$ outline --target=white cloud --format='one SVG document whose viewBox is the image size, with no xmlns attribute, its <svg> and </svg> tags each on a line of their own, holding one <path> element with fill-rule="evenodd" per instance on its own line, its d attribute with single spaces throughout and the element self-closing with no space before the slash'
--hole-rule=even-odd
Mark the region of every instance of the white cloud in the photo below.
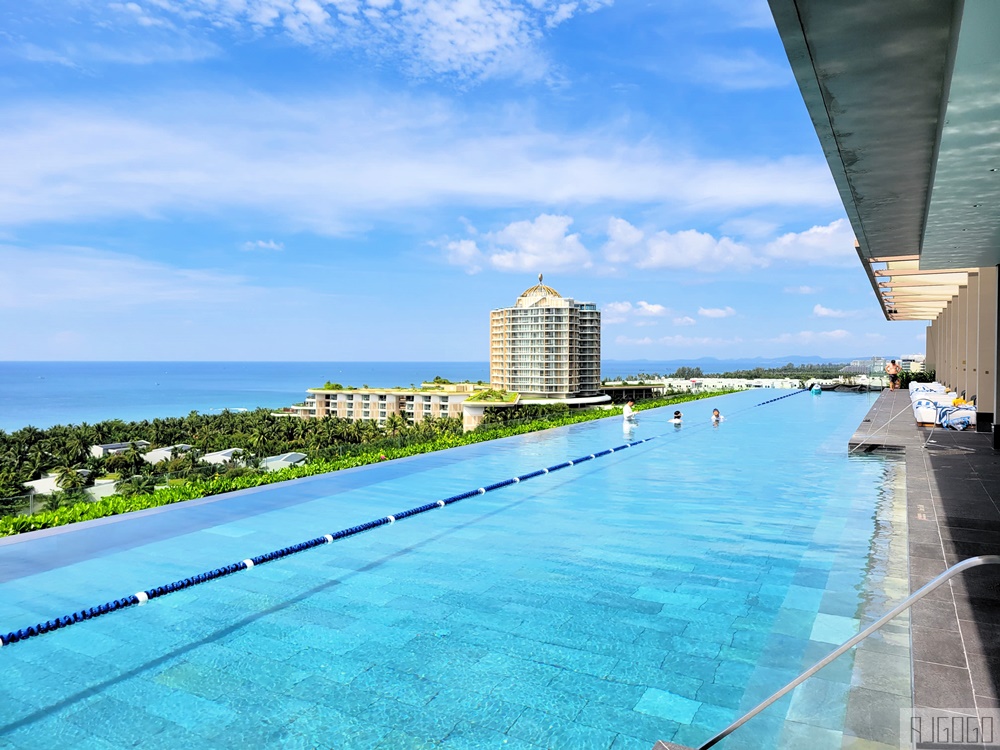
<svg viewBox="0 0 1000 750">
<path fill-rule="evenodd" d="M 5 146 L 4 180 L 0 187 L 0 226 L 46 221 L 90 220 L 171 214 L 208 215 L 235 208 L 282 221 L 282 227 L 338 234 L 364 227 L 375 217 L 399 221 L 403 210 L 445 205 L 454 208 L 507 205 L 599 205 L 612 202 L 657 203 L 723 212 L 741 206 L 830 204 L 838 199 L 822 159 L 728 162 L 680 157 L 663 147 L 606 129 L 573 133 L 542 130 L 522 110 L 502 118 L 463 114 L 442 98 L 396 96 L 299 99 L 217 93 L 209 95 L 174 96 L 169 107 L 156 98 L 123 100 L 115 110 L 86 103 L 0 104 L 0 140 Z M 642 267 L 696 267 L 704 270 L 757 263 L 746 247 L 694 231 L 649 235 L 622 221 L 618 235 L 624 253 Z"/>
<path fill-rule="evenodd" d="M 144 8 L 136 2 L 109 2 L 106 7 L 110 10 L 121 13 L 129 16 L 132 21 L 143 27 L 171 27 L 173 24 L 161 17 L 151 14 Z"/>
<path fill-rule="evenodd" d="M 855 236 L 847 219 L 839 219 L 825 226 L 815 226 L 802 232 L 787 233 L 767 244 L 764 249 L 765 256 L 774 259 L 786 259 L 813 265 L 842 266 L 855 266 L 858 262 L 858 257 L 854 247 Z"/>
<path fill-rule="evenodd" d="M 83 247 L 27 248 L 0 244 L 0 313 L 21 323 L 0 328 L 0 359 L 168 359 L 172 358 L 237 359 L 261 339 L 275 343 L 274 359 L 301 355 L 301 342 L 287 336 L 287 331 L 331 307 L 337 296 L 297 287 L 263 287 L 242 276 L 220 270 L 179 267 L 124 254 Z M 225 330 L 225 336 L 210 335 Z"/>
<path fill-rule="evenodd" d="M 853 311 L 849 311 L 827 308 L 820 304 L 816 304 L 813 309 L 813 315 L 817 317 L 838 318 L 845 318 L 857 316 L 857 313 Z"/>
<path fill-rule="evenodd" d="M 271 239 L 272 240 L 258 240 L 245 242 L 242 247 L 246 251 L 284 251 L 284 244 Z"/>
<path fill-rule="evenodd" d="M 640 300 L 634 304 L 628 301 L 606 303 L 602 308 L 602 322 L 606 324 L 617 324 L 625 322 L 633 317 L 641 318 L 633 324 L 641 327 L 655 325 L 657 321 L 649 319 L 669 315 L 671 310 L 663 305 Z"/>
<path fill-rule="evenodd" d="M 609 238 L 603 249 L 606 259 L 612 263 L 629 263 L 639 268 L 656 268 L 695 269 L 705 271 L 714 271 L 733 266 L 746 268 L 762 264 L 753 254 L 749 247 L 725 237 L 718 239 L 709 234 L 691 230 L 684 230 L 673 233 L 661 231 L 648 235 L 625 220 L 616 217 L 609 220 L 607 232 Z"/>
<path fill-rule="evenodd" d="M 606 304 L 601 310 L 606 314 L 625 314 L 633 309 L 632 304 L 627 301 L 622 302 L 611 302 Z"/>
<path fill-rule="evenodd" d="M 666 315 L 669 311 L 667 308 L 660 304 L 653 304 L 640 300 L 636 306 L 636 314 L 642 316 L 661 316 Z"/>
<path fill-rule="evenodd" d="M 624 219 L 613 217 L 609 220 L 607 230 L 608 240 L 603 249 L 605 258 L 612 263 L 623 263 L 632 261 L 637 249 L 641 244 L 644 238 L 644 233 Z"/>
<path fill-rule="evenodd" d="M 626 301 L 621 302 L 612 302 L 605 304 L 602 308 L 602 324 L 618 324 L 626 322 L 628 315 L 633 309 L 632 303 Z"/>
<path fill-rule="evenodd" d="M 178 268 L 132 256 L 81 247 L 63 247 L 45 250 L 0 246 L 0 308 L 25 311 L 45 309 L 54 306 L 65 308 L 67 304 L 91 304 L 107 314 L 157 304 L 186 305 L 211 299 L 215 303 L 230 303 L 247 300 L 249 295 L 268 292 L 249 284 L 244 277 L 217 271 Z"/>
<path fill-rule="evenodd" d="M 801 286 L 785 287 L 784 291 L 790 294 L 811 295 L 818 292 L 820 288 L 802 285 Z"/>
<path fill-rule="evenodd" d="M 555 0 L 350 0 L 142 0 L 109 5 L 141 26 L 168 25 L 188 30 L 212 27 L 244 35 L 281 34 L 304 46 L 322 49 L 360 49 L 377 58 L 393 60 L 416 76 L 447 75 L 469 80 L 497 76 L 521 76 L 537 79 L 545 76 L 548 66 L 538 46 L 545 32 L 581 13 L 589 13 L 611 4 L 611 0 L 564 2 Z"/>
<path fill-rule="evenodd" d="M 685 316 L 681 317 L 673 318 L 673 324 L 676 326 L 688 326 L 695 325 L 697 321 L 693 318 L 689 316 Z"/>
<path fill-rule="evenodd" d="M 543 214 L 531 221 L 513 222 L 502 229 L 482 236 L 483 248 L 474 240 L 449 241 L 444 246 L 445 259 L 449 264 L 462 266 L 470 273 L 476 273 L 486 266 L 500 271 L 533 273 L 564 270 L 577 271 L 591 267 L 590 254 L 580 241 L 578 234 L 566 234 L 572 222 L 571 217 Z"/>
<path fill-rule="evenodd" d="M 692 268 L 705 271 L 719 270 L 728 266 L 746 267 L 757 264 L 749 248 L 734 241 L 727 237 L 716 239 L 712 235 L 694 230 L 684 230 L 672 234 L 665 231 L 660 231 L 649 237 L 647 244 L 648 253 L 635 264 L 640 268 Z"/>
<path fill-rule="evenodd" d="M 569 217 L 542 214 L 533 221 L 513 222 L 501 230 L 488 236 L 493 248 L 489 254 L 489 263 L 498 270 L 518 272 L 525 271 L 536 272 L 585 269 L 591 266 L 590 254 L 580 241 L 578 234 L 566 234 L 573 220 Z"/>
<path fill-rule="evenodd" d="M 445 259 L 450 264 L 464 267 L 467 273 L 472 274 L 478 273 L 482 268 L 485 260 L 475 241 L 466 239 L 467 240 L 450 241 L 445 246 Z"/>
<path fill-rule="evenodd" d="M 724 308 L 699 308 L 698 313 L 699 315 L 710 318 L 723 318 L 735 316 L 736 312 L 734 308 L 728 306 Z"/>
<path fill-rule="evenodd" d="M 720 227 L 722 234 L 733 234 L 756 239 L 771 237 L 780 226 L 774 222 L 752 217 L 744 217 L 726 220 Z"/>
<path fill-rule="evenodd" d="M 801 331 L 797 333 L 784 333 L 774 338 L 769 339 L 771 342 L 785 344 L 807 344 L 819 342 L 844 340 L 851 336 L 850 332 L 842 329 L 818 332 L 812 331 Z"/>
</svg>

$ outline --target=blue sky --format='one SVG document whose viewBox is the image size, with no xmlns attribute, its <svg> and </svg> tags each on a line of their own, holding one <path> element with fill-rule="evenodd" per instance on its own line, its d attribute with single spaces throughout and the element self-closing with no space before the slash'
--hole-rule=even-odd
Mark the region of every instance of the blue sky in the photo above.
<svg viewBox="0 0 1000 750">
<path fill-rule="evenodd" d="M 489 309 L 510 305 L 540 272 L 563 295 L 597 303 L 603 311 L 603 356 L 616 359 L 815 355 L 832 358 L 923 352 L 923 323 L 885 323 L 853 248 L 853 237 L 767 8 L 761 0 L 576 0 L 28 0 L 0 9 L 0 342 L 0 359 L 133 360 L 486 360 Z"/>
</svg>

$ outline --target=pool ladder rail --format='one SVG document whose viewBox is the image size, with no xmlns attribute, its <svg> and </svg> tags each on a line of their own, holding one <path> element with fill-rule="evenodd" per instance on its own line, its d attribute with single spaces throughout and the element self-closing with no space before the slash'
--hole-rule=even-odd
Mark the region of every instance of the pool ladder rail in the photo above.
<svg viewBox="0 0 1000 750">
<path fill-rule="evenodd" d="M 839 657 L 930 593 L 960 573 L 978 566 L 1000 564 L 1000 555 L 986 555 L 968 558 L 952 566 L 916 591 L 886 614 L 840 646 L 827 656 L 802 673 L 772 695 L 705 742 L 695 748 L 664 741 L 658 741 L 651 750 L 706 750 L 714 746 L 740 727 Z"/>
</svg>

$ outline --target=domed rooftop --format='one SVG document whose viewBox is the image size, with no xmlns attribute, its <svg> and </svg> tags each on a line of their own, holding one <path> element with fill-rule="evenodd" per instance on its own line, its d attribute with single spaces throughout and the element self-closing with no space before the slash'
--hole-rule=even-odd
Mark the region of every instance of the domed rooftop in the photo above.
<svg viewBox="0 0 1000 750">
<path fill-rule="evenodd" d="M 561 298 L 561 295 L 554 289 L 542 283 L 543 279 L 543 274 L 538 274 L 538 284 L 527 289 L 520 295 L 519 299 L 523 299 L 529 297 L 536 297 L 540 296 L 549 297 Z"/>
</svg>

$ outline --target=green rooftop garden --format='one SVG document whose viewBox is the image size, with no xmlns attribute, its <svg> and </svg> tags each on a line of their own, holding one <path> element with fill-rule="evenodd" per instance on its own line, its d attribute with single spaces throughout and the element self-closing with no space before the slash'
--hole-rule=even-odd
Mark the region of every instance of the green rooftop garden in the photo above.
<svg viewBox="0 0 1000 750">
<path fill-rule="evenodd" d="M 487 389 L 479 392 L 467 399 L 468 402 L 490 402 L 513 403 L 517 401 L 518 395 L 516 392 L 509 392 L 505 390 L 493 389 Z"/>
</svg>

